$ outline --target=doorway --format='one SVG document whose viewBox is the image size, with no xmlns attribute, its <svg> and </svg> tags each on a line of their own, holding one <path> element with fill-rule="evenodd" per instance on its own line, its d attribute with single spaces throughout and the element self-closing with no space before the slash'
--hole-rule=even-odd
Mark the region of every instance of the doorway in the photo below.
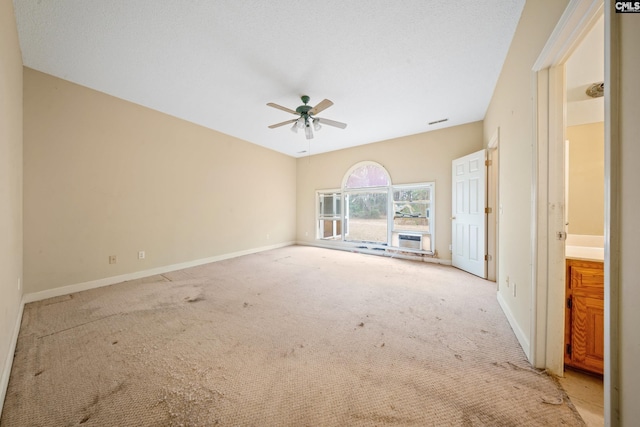
<svg viewBox="0 0 640 427">
<path fill-rule="evenodd" d="M 565 242 L 566 275 L 565 282 L 565 301 L 564 377 L 590 391 L 588 401 L 572 395 L 574 405 L 590 425 L 604 425 L 604 402 L 603 383 L 604 363 L 604 203 L 604 53 L 604 19 L 602 15 L 575 49 L 565 63 L 565 92 L 566 104 L 565 127 L 565 231 L 567 235 Z"/>
<path fill-rule="evenodd" d="M 568 232 L 585 233 L 576 220 L 567 219 L 567 208 L 574 215 L 578 209 L 578 203 L 570 200 L 567 207 L 564 190 L 574 191 L 565 182 L 565 164 L 568 116 L 587 104 L 594 104 L 586 96 L 581 99 L 580 91 L 585 91 L 586 87 L 574 87 L 569 85 L 568 78 L 574 74 L 581 74 L 586 68 L 570 71 L 572 56 L 580 51 L 582 44 L 603 19 L 604 7 L 602 0 L 572 0 L 533 68 L 536 75 L 537 91 L 536 95 L 538 124 L 537 130 L 536 191 L 537 195 L 536 250 L 534 261 L 537 267 L 534 273 L 535 279 L 533 320 L 533 361 L 535 366 L 542 368 L 559 377 L 563 377 L 565 365 L 565 325 L 567 305 L 572 303 L 566 299 L 567 256 L 565 244 Z M 597 55 L 599 64 L 604 64 L 604 52 L 595 53 L 587 48 L 587 60 Z M 604 123 L 603 107 L 598 120 L 588 119 L 581 124 Z M 604 80 L 603 78 L 586 78 L 587 73 L 583 73 L 588 85 Z M 604 233 L 604 223 L 594 235 L 599 238 Z M 599 41 L 604 48 L 604 31 L 600 30 Z M 601 353 L 605 354 L 607 344 L 603 340 Z M 607 309 L 603 298 L 601 314 Z M 603 324 L 601 332 L 607 334 Z M 612 393 L 609 388 L 603 393 Z M 579 138 L 572 137 L 577 144 Z"/>
</svg>

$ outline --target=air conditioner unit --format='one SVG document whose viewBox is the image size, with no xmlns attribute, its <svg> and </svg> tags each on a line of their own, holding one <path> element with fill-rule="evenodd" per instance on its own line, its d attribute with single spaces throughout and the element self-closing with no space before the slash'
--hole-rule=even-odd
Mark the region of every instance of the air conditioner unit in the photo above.
<svg viewBox="0 0 640 427">
<path fill-rule="evenodd" d="M 418 250 L 422 249 L 422 235 L 408 234 L 399 234 L 398 239 L 399 237 L 399 247 L 402 248 L 416 249 Z"/>
</svg>

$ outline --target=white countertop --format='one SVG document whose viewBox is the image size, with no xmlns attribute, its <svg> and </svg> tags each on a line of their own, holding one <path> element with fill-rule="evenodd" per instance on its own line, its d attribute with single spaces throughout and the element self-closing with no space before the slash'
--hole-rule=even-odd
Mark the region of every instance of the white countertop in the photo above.
<svg viewBox="0 0 640 427">
<path fill-rule="evenodd" d="M 567 245 L 565 248 L 565 258 L 570 259 L 588 261 L 604 261 L 604 248 L 596 247 L 572 246 Z"/>
</svg>

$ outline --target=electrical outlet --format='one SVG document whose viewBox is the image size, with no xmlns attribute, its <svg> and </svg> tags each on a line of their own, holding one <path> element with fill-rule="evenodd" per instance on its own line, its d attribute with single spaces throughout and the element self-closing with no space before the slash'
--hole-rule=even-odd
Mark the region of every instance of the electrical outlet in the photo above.
<svg viewBox="0 0 640 427">
<path fill-rule="evenodd" d="M 268 233 L 266 236 L 267 241 L 268 240 L 270 239 L 270 235 Z"/>
<path fill-rule="evenodd" d="M 110 256 L 109 257 L 109 264 L 116 264 L 117 260 L 117 259 L 116 255 L 112 255 Z"/>
<path fill-rule="evenodd" d="M 145 251 L 139 251 L 138 254 L 138 259 L 140 260 L 145 259 L 146 253 L 145 255 Z"/>
<path fill-rule="evenodd" d="M 305 236 L 308 236 L 308 231 L 305 231 Z"/>
</svg>

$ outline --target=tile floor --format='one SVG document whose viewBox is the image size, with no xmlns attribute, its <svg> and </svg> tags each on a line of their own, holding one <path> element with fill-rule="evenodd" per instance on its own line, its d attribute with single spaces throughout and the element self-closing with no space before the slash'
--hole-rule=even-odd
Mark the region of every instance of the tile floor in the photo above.
<svg viewBox="0 0 640 427">
<path fill-rule="evenodd" d="M 601 378 L 570 369 L 565 369 L 564 378 L 559 378 L 560 383 L 568 395 L 588 427 L 600 427 L 604 426 L 604 411 L 603 382 Z"/>
</svg>

